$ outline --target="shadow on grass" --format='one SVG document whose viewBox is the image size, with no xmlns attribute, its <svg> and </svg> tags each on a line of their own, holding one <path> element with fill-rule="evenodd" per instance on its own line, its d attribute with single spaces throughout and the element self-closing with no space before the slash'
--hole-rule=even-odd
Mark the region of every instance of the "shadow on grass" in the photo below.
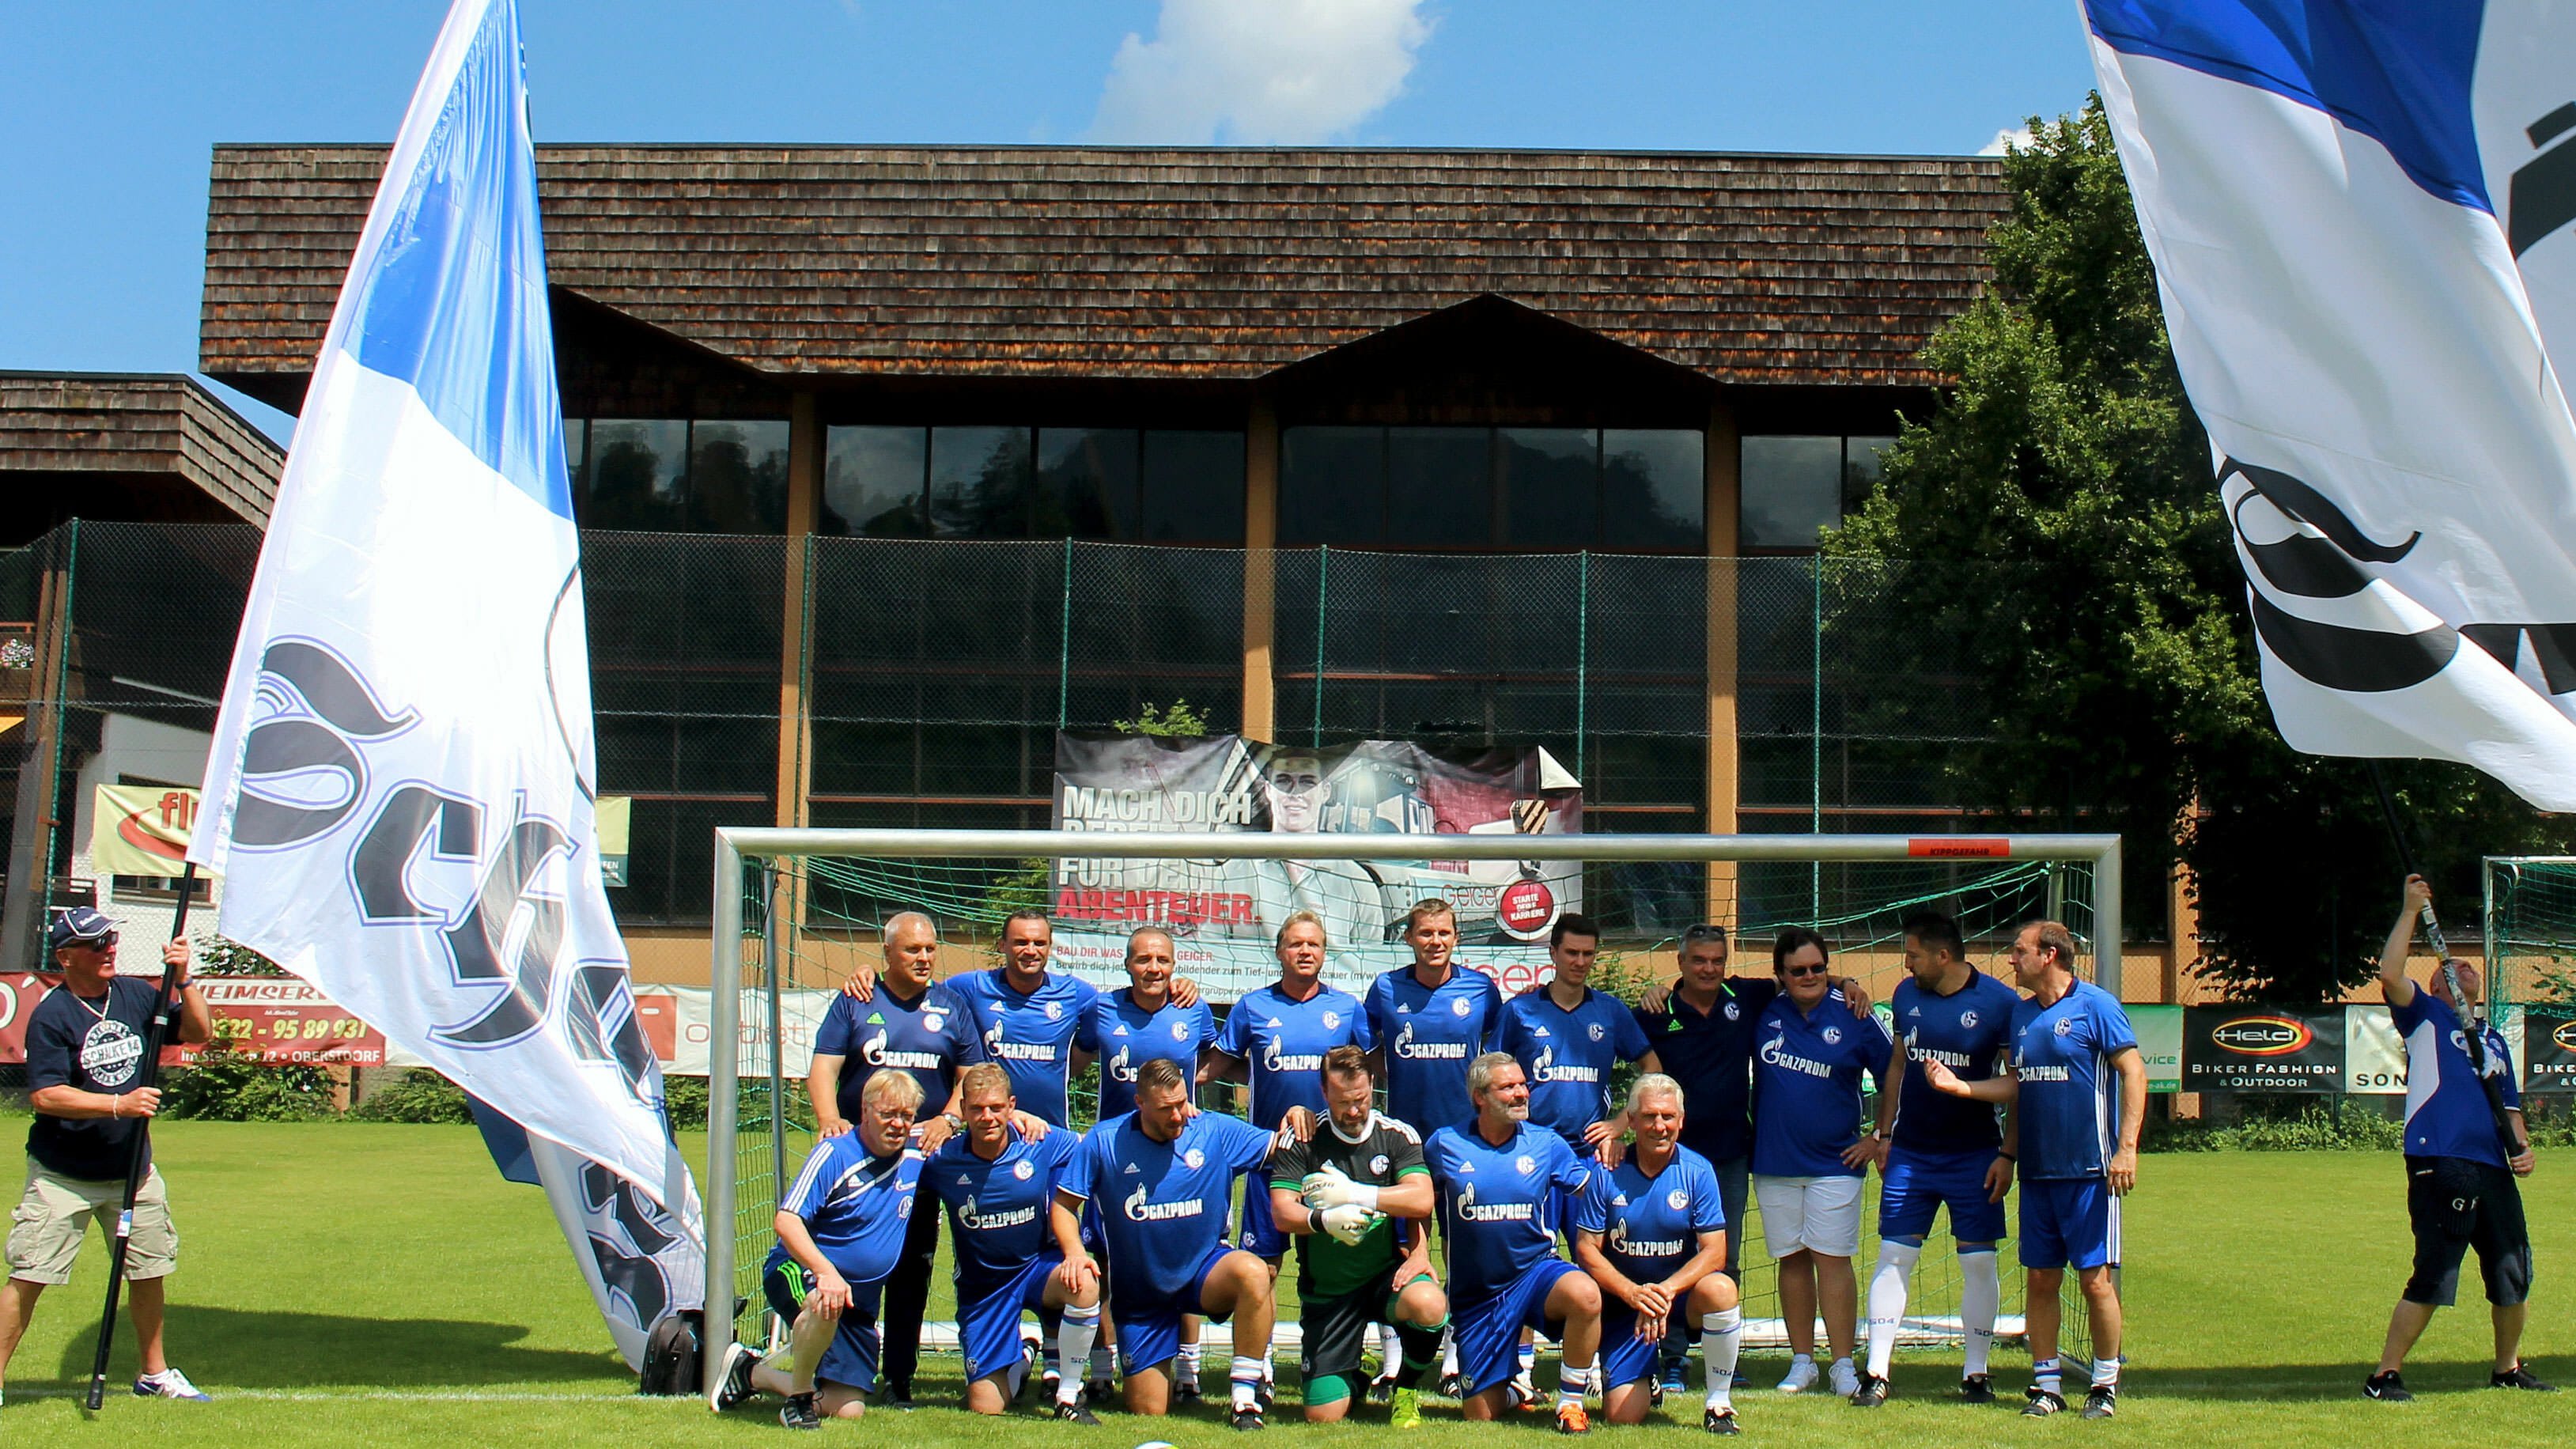
<svg viewBox="0 0 2576 1449">
<path fill-rule="evenodd" d="M 2375 1352 L 2338 1364 L 2258 1364 L 2161 1368 L 2133 1363 L 2123 1369 L 2123 1388 L 2143 1396 L 2217 1400 L 2318 1401 L 2362 1398 L 2361 1384 L 2375 1370 Z M 2409 1364 L 2403 1374 L 2409 1391 L 2420 1396 L 2488 1392 L 2488 1363 L 2425 1358 Z M 2576 1357 L 2546 1355 L 2528 1359 L 2529 1368 L 2543 1380 L 2565 1387 L 2576 1387 Z M 1998 1374 L 1999 1385 L 2017 1378 L 2012 1371 Z M 2069 1379 L 2069 1395 L 2080 1391 L 2075 1380 Z M 2016 1382 L 2028 1382 L 2024 1369 Z"/>
<path fill-rule="evenodd" d="M 386 1389 L 469 1388 L 499 1384 L 595 1381 L 607 1388 L 631 1379 L 613 1353 L 515 1347 L 530 1332 L 525 1326 L 487 1322 L 249 1311 L 173 1304 L 166 1329 L 171 1359 L 200 1384 L 250 1389 L 356 1386 Z M 86 1383 L 95 1344 L 95 1304 L 89 1327 L 64 1347 L 62 1377 Z M 120 1322 L 111 1383 L 131 1381 L 136 1350 L 130 1326 Z"/>
</svg>

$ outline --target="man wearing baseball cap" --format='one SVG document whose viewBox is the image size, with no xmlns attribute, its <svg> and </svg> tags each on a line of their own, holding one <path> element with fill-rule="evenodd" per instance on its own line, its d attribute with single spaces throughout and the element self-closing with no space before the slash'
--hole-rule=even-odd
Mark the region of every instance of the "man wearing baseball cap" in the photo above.
<svg viewBox="0 0 2576 1449">
<path fill-rule="evenodd" d="M 4 1374 L 44 1288 L 68 1283 L 87 1222 L 111 1234 L 122 1205 L 129 1150 L 140 1124 L 157 1114 L 161 1092 L 142 1085 L 144 1050 L 156 1013 L 168 1011 L 175 1040 L 195 1046 L 211 1039 L 211 1018 L 203 993 L 189 979 L 190 951 L 184 939 L 163 947 L 162 963 L 177 968 L 178 993 L 165 1003 L 155 983 L 117 974 L 117 926 L 94 908 L 78 907 L 57 912 L 47 937 L 52 963 L 64 979 L 30 1014 L 26 1036 L 27 1072 L 35 1118 L 27 1140 L 28 1176 L 5 1247 L 9 1278 L 0 1288 L 0 1374 Z M 163 1346 L 164 1278 L 175 1269 L 177 1243 L 162 1178 L 148 1163 L 136 1200 L 126 1270 L 143 1374 L 132 1385 L 135 1395 L 204 1401 L 208 1398 L 167 1362 Z"/>
</svg>

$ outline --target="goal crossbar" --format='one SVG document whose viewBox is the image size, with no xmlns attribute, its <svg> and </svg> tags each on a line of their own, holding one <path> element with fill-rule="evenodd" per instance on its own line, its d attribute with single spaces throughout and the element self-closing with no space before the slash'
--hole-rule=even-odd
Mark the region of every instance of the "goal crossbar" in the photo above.
<svg viewBox="0 0 2576 1449">
<path fill-rule="evenodd" d="M 710 1078 L 715 1084 L 739 1081 L 744 922 L 742 872 L 747 859 L 803 855 L 911 858 L 1182 858 L 1202 860 L 1370 860 L 1808 862 L 2059 861 L 2088 863 L 2093 871 L 2095 982 L 2117 995 L 2120 986 L 2121 846 L 2116 834 L 1933 835 L 1865 834 L 1452 834 L 977 830 L 964 829 L 719 827 L 715 833 L 709 1020 Z M 711 1174 L 705 1206 L 707 1305 L 730 1307 L 734 1290 L 735 1183 L 731 1174 Z M 730 1161 L 737 1143 L 737 1092 L 709 1092 L 709 1160 Z M 724 1366 L 724 1354 L 703 1355 L 710 1388 Z"/>
</svg>

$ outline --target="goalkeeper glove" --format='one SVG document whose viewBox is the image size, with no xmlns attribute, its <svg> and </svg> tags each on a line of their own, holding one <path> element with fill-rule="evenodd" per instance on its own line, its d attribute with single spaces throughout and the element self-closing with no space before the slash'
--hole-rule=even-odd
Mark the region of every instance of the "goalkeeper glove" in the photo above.
<svg viewBox="0 0 2576 1449">
<path fill-rule="evenodd" d="M 1377 1187 L 1354 1182 L 1334 1164 L 1328 1163 L 1307 1176 L 1301 1184 L 1304 1199 L 1311 1212 L 1343 1205 L 1355 1205 L 1372 1212 L 1376 1210 L 1379 1191 Z"/>
<path fill-rule="evenodd" d="M 1375 1211 L 1352 1204 L 1342 1204 L 1326 1208 L 1314 1216 L 1317 1223 L 1336 1240 L 1347 1246 L 1356 1246 L 1381 1217 Z"/>
</svg>

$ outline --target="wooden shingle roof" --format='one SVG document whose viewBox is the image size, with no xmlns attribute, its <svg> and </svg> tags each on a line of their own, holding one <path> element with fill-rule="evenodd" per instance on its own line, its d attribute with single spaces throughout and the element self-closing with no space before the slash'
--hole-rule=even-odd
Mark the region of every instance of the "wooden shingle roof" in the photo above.
<svg viewBox="0 0 2576 1449">
<path fill-rule="evenodd" d="M 179 374 L 39 373 L 0 371 L 0 473 L 167 475 L 186 480 L 241 519 L 264 525 L 271 514 L 285 450 L 190 377 Z"/>
<path fill-rule="evenodd" d="M 1983 232 L 2005 209 L 1999 161 L 1971 158 L 1348 150 L 644 146 L 563 145 L 539 149 L 551 282 L 764 374 L 1249 379 L 1468 298 L 1494 293 L 1725 382 L 1930 384 L 1914 353 L 1983 283 Z M 218 146 L 213 159 L 200 366 L 226 381 L 308 372 L 384 160 L 380 146 Z"/>
</svg>

